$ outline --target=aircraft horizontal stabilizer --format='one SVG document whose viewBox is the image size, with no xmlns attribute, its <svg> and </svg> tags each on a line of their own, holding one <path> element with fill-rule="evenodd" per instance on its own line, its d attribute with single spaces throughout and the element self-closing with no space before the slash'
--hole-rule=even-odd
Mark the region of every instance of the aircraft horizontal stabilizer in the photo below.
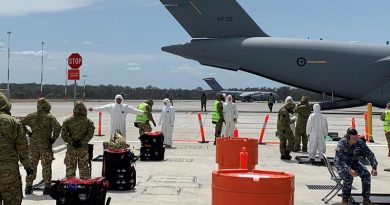
<svg viewBox="0 0 390 205">
<path fill-rule="evenodd" d="M 160 0 L 163 4 L 189 34 L 193 38 L 221 38 L 244 37 L 268 37 L 252 19 L 235 0 Z"/>
</svg>

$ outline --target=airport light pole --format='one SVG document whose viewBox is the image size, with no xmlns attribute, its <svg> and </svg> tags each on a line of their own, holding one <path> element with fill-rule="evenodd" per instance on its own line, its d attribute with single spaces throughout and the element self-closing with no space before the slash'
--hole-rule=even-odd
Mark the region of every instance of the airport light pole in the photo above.
<svg viewBox="0 0 390 205">
<path fill-rule="evenodd" d="M 88 76 L 84 74 L 82 77 L 84 78 L 84 82 L 83 95 L 83 101 L 85 101 L 86 95 L 86 82 L 85 84 L 86 80 L 86 76 L 87 78 Z"/>
<path fill-rule="evenodd" d="M 7 31 L 8 37 L 8 67 L 7 82 L 7 90 L 9 90 L 10 89 L 9 85 L 10 81 L 10 38 L 12 31 L 11 33 L 10 28 L 8 32 Z"/>
<path fill-rule="evenodd" d="M 43 40 L 41 43 L 41 77 L 40 92 L 40 97 L 43 97 L 43 47 L 45 43 Z"/>
</svg>

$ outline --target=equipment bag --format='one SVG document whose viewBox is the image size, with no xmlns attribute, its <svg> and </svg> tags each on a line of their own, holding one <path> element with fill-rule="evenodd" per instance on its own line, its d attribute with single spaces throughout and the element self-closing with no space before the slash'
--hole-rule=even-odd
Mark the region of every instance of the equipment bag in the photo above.
<svg viewBox="0 0 390 205">
<path fill-rule="evenodd" d="M 139 138 L 141 142 L 141 147 L 147 146 L 158 147 L 163 147 L 164 137 L 163 133 L 161 132 L 155 131 L 151 131 L 153 132 L 146 132 L 142 135 Z"/>
</svg>

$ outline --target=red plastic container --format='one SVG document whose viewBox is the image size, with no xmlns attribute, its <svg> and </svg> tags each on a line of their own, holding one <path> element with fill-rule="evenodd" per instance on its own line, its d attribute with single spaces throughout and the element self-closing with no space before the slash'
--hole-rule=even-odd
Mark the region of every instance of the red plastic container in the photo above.
<svg viewBox="0 0 390 205">
<path fill-rule="evenodd" d="M 278 205 L 294 205 L 294 175 L 290 173 L 261 170 L 253 170 L 253 172 L 248 172 L 247 170 L 238 169 L 234 170 L 225 170 L 213 171 L 212 176 L 212 205 L 257 205 L 261 204 Z"/>
<path fill-rule="evenodd" d="M 256 165 L 258 162 L 258 142 L 256 139 L 244 138 L 225 138 L 221 137 L 217 138 L 216 149 L 216 162 L 218 165 L 218 169 L 239 169 L 240 165 L 240 154 L 242 147 L 246 147 L 246 150 L 248 154 L 248 171 L 254 170 Z"/>
</svg>

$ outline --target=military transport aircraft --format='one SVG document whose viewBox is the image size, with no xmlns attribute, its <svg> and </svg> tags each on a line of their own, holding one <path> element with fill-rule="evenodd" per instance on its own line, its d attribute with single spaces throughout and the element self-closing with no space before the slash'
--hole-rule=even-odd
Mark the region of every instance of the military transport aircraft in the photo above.
<svg viewBox="0 0 390 205">
<path fill-rule="evenodd" d="M 203 80 L 209 85 L 212 90 L 218 92 L 223 93 L 234 96 L 235 99 L 240 100 L 243 102 L 263 101 L 267 101 L 268 99 L 269 93 L 272 93 L 276 101 L 279 101 L 279 98 L 277 94 L 272 92 L 258 91 L 247 91 L 231 90 L 227 90 L 223 89 L 221 85 L 219 84 L 215 78 L 209 77 L 211 78 L 204 78 Z"/>
<path fill-rule="evenodd" d="M 187 43 L 163 47 L 162 50 L 186 58 L 198 61 L 201 64 L 236 71 L 240 70 L 293 86 L 321 93 L 326 93 L 346 99 L 332 102 L 328 105 L 332 108 L 351 107 L 370 102 L 375 106 L 384 107 L 387 101 L 390 101 L 390 45 L 374 45 L 358 43 L 272 37 L 265 33 L 250 17 L 235 0 L 160 0 L 193 39 Z"/>
</svg>

